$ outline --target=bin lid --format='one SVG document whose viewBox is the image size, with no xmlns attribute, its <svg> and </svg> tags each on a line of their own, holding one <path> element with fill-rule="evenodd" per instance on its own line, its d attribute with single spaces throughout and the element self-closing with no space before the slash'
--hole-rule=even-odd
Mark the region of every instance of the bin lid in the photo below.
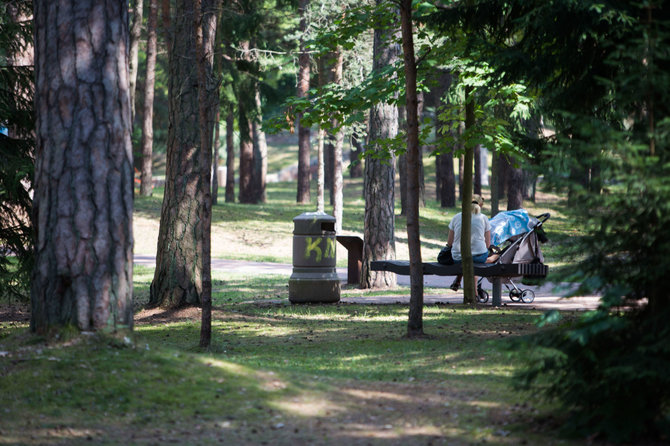
<svg viewBox="0 0 670 446">
<path fill-rule="evenodd" d="M 323 212 L 307 212 L 293 218 L 294 226 L 294 235 L 322 235 L 324 232 L 335 233 L 335 226 L 336 218 Z"/>
</svg>

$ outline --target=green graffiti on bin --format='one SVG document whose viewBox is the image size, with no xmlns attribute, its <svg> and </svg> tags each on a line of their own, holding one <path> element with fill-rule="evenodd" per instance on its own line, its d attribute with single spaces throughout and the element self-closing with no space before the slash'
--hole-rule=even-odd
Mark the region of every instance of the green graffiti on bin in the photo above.
<svg viewBox="0 0 670 446">
<path fill-rule="evenodd" d="M 306 259 L 310 258 L 313 251 L 315 255 L 315 262 L 321 262 L 323 258 L 335 258 L 335 240 L 331 238 L 326 238 L 320 237 L 314 238 L 310 237 L 306 237 L 305 240 L 306 240 L 305 253 L 304 255 Z M 325 240 L 326 244 L 325 249 L 325 255 L 320 245 L 322 240 Z"/>
</svg>

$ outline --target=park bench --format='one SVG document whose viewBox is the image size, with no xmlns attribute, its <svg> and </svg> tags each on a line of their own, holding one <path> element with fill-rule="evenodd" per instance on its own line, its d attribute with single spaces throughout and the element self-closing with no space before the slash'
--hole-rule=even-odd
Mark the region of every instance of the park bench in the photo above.
<svg viewBox="0 0 670 446">
<path fill-rule="evenodd" d="M 548 271 L 548 267 L 542 263 L 520 264 L 510 263 L 512 264 L 493 263 L 491 264 L 474 264 L 474 273 L 476 276 L 485 277 L 491 281 L 492 285 L 492 306 L 501 306 L 501 291 L 503 279 L 522 276 L 526 277 L 539 278 L 546 277 Z M 462 274 L 462 265 L 458 264 L 450 265 L 445 265 L 435 262 L 422 263 L 423 275 L 454 276 Z M 386 271 L 401 275 L 410 275 L 409 261 L 388 260 L 382 261 L 371 261 L 371 269 L 374 271 Z"/>
</svg>

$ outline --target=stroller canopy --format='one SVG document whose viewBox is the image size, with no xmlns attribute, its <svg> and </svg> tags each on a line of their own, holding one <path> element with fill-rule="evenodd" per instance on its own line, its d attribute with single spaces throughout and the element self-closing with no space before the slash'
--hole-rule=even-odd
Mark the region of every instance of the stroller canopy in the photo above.
<svg viewBox="0 0 670 446">
<path fill-rule="evenodd" d="M 501 245 L 508 240 L 510 244 L 502 248 L 504 250 L 497 262 L 506 264 L 515 263 L 544 263 L 544 258 L 540 249 L 537 230 L 550 214 L 544 214 L 539 218 L 543 218 L 542 222 L 537 218 L 530 216 L 527 211 L 520 209 L 500 213 L 490 219 L 491 229 L 491 243 L 496 246 Z"/>
<path fill-rule="evenodd" d="M 511 237 L 531 231 L 538 223 L 538 219 L 529 215 L 527 211 L 522 208 L 517 210 L 507 211 L 498 213 L 497 215 L 490 219 L 491 229 L 491 244 L 498 246 Z"/>
</svg>

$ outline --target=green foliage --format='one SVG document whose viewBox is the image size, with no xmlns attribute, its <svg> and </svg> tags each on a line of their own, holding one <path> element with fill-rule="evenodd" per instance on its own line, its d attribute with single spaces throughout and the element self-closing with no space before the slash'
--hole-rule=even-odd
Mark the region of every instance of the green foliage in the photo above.
<svg viewBox="0 0 670 446">
<path fill-rule="evenodd" d="M 34 150 L 34 122 L 32 105 L 33 71 L 31 66 L 21 66 L 13 60 L 23 53 L 32 40 L 32 27 L 30 21 L 21 21 L 20 17 L 30 15 L 33 2 L 25 1 L 17 1 L 0 6 L 0 128 L 5 129 L 0 135 L 0 297 L 9 297 L 27 300 L 28 286 L 33 263 L 31 215 L 32 203 L 29 191 L 34 172 L 33 154 Z"/>
<path fill-rule="evenodd" d="M 670 399 L 670 346 L 667 342 L 670 331 L 667 321 L 670 316 L 668 312 L 647 315 L 621 316 L 602 310 L 586 314 L 575 322 L 557 325 L 541 334 L 526 338 L 522 345 L 529 350 L 527 368 L 517 376 L 519 387 L 541 392 L 545 397 L 559 399 L 567 416 L 563 429 L 569 434 L 582 436 L 602 434 L 613 440 L 626 441 L 645 435 L 661 436 L 670 434 L 670 417 L 667 404 Z"/>
<path fill-rule="evenodd" d="M 569 193 L 571 218 L 582 228 L 583 236 L 567 241 L 565 252 L 571 264 L 562 279 L 581 284 L 575 293 L 598 292 L 603 294 L 602 309 L 575 324 L 559 326 L 537 337 L 532 345 L 548 349 L 525 373 L 525 383 L 550 397 L 558 398 L 569 413 L 572 431 L 602 434 L 611 440 L 627 440 L 667 432 L 669 399 L 667 374 L 670 351 L 663 340 L 669 333 L 662 322 L 670 316 L 666 278 L 670 269 L 669 249 L 670 191 L 667 180 L 670 170 L 670 75 L 670 53 L 670 7 L 656 2 L 592 4 L 588 2 L 502 1 L 476 1 L 439 16 L 447 21 L 466 23 L 471 36 L 467 52 L 488 62 L 506 83 L 523 83 L 538 91 L 543 118 L 556 129 L 542 156 L 545 183 Z M 621 304 L 641 308 L 620 314 L 609 311 Z"/>
</svg>

